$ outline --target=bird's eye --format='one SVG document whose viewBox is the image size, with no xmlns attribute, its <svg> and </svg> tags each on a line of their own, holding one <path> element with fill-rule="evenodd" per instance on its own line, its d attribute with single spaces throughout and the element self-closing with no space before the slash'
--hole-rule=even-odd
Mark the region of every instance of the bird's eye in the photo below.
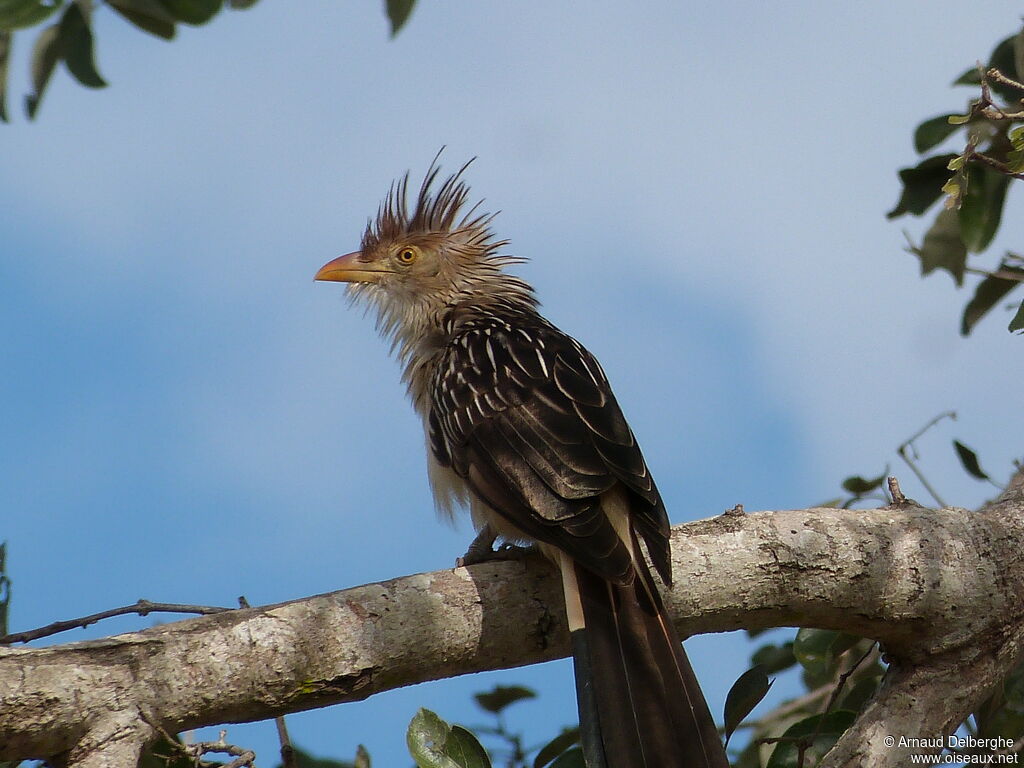
<svg viewBox="0 0 1024 768">
<path fill-rule="evenodd" d="M 414 262 L 416 258 L 416 251 L 411 248 L 404 248 L 398 252 L 397 257 L 398 261 L 403 264 L 408 265 Z"/>
</svg>

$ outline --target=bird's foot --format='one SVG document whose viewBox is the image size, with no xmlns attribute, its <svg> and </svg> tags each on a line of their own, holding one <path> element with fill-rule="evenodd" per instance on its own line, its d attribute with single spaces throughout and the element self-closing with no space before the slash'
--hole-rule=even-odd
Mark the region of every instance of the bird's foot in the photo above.
<svg viewBox="0 0 1024 768">
<path fill-rule="evenodd" d="M 503 560 L 520 560 L 536 552 L 537 548 L 533 546 L 523 546 L 505 543 L 495 548 L 494 544 L 498 536 L 489 526 L 485 526 L 475 538 L 464 555 L 456 560 L 456 567 L 462 567 L 484 562 Z"/>
</svg>

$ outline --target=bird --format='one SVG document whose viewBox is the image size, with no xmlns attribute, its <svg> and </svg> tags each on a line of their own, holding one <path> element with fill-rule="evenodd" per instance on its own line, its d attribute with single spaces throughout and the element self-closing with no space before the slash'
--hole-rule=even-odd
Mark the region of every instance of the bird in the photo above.
<svg viewBox="0 0 1024 768">
<path fill-rule="evenodd" d="M 428 473 L 437 509 L 446 517 L 467 506 L 478 533 L 462 562 L 469 563 L 501 556 L 505 548 L 532 544 L 558 567 L 562 582 L 575 671 L 582 751 L 587 768 L 727 768 L 728 762 L 716 726 L 644 556 L 643 547 L 664 583 L 671 584 L 669 522 L 664 501 L 599 362 L 583 345 L 541 316 L 534 287 L 507 269 L 526 260 L 503 252 L 509 243 L 493 234 L 494 215 L 481 212 L 481 202 L 471 205 L 466 173 L 471 161 L 443 179 L 437 154 L 410 204 L 408 172 L 394 182 L 363 233 L 359 250 L 334 258 L 318 270 L 314 280 L 347 283 L 349 296 L 375 314 L 379 331 L 391 344 L 414 408 L 423 423 L 428 449 Z"/>
</svg>

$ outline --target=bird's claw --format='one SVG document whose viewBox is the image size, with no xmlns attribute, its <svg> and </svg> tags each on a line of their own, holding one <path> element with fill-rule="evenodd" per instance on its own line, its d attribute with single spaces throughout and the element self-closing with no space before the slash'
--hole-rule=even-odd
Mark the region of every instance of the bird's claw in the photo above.
<svg viewBox="0 0 1024 768">
<path fill-rule="evenodd" d="M 463 567 L 479 563 L 506 560 L 520 560 L 538 551 L 534 545 L 523 546 L 507 543 L 494 547 L 497 536 L 488 527 L 481 531 L 470 545 L 465 554 L 456 560 L 456 567 Z"/>
</svg>

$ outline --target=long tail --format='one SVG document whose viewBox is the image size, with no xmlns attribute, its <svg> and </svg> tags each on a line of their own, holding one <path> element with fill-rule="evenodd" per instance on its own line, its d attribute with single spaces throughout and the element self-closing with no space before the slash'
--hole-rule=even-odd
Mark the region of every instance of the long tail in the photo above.
<svg viewBox="0 0 1024 768">
<path fill-rule="evenodd" d="M 571 632 L 584 754 L 588 768 L 729 768 L 722 743 L 700 688 L 643 558 L 637 558 L 635 576 L 627 585 L 615 585 L 563 556 L 561 563 Z"/>
</svg>

